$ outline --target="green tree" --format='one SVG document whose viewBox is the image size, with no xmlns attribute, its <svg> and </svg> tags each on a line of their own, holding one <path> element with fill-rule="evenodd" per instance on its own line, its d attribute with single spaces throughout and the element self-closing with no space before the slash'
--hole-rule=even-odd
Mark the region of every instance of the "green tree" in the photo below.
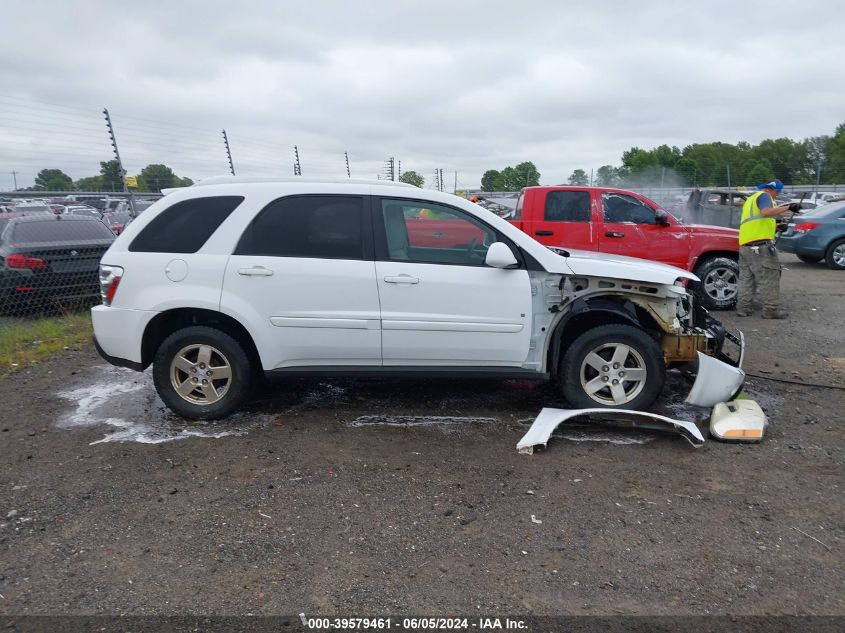
<svg viewBox="0 0 845 633">
<path fill-rule="evenodd" d="M 619 170 L 611 165 L 606 165 L 599 167 L 596 173 L 596 180 L 595 182 L 597 186 L 610 187 L 614 187 L 620 183 L 620 179 Z"/>
<path fill-rule="evenodd" d="M 123 187 L 123 181 L 121 171 L 117 160 L 103 161 L 101 163 L 101 176 L 102 180 L 101 185 L 102 189 L 108 191 L 122 191 Z"/>
<path fill-rule="evenodd" d="M 138 176 L 138 191 L 159 192 L 163 189 L 177 186 L 177 182 L 178 178 L 170 168 L 162 164 L 149 164 L 141 170 Z"/>
<path fill-rule="evenodd" d="M 500 176 L 500 172 L 497 170 L 487 170 L 483 175 L 481 179 L 481 190 L 491 192 L 496 190 L 496 183 Z"/>
<path fill-rule="evenodd" d="M 570 185 L 585 186 L 589 183 L 589 179 L 584 169 L 575 169 L 568 179 L 568 182 Z"/>
<path fill-rule="evenodd" d="M 72 179 L 62 171 L 58 169 L 42 169 L 37 175 L 35 179 L 35 189 L 49 191 L 67 191 L 71 190 L 73 183 Z"/>
<path fill-rule="evenodd" d="M 501 191 L 515 191 L 520 190 L 522 186 L 520 176 L 513 167 L 509 166 L 501 170 L 499 178 L 496 182 L 496 190 Z"/>
<path fill-rule="evenodd" d="M 93 176 L 91 177 L 87 177 L 81 178 L 74 182 L 74 188 L 78 191 L 89 191 L 93 192 L 100 191 L 103 187 L 103 176 Z"/>
<path fill-rule="evenodd" d="M 177 176 L 175 186 L 180 187 L 187 187 L 193 185 L 194 181 L 190 178 L 186 177 L 178 178 Z"/>
<path fill-rule="evenodd" d="M 822 165 L 822 172 L 823 182 L 830 184 L 845 182 L 845 123 L 838 125 L 835 133 L 830 139 L 827 145 L 827 165 Z"/>
<path fill-rule="evenodd" d="M 399 181 L 405 183 L 413 185 L 417 187 L 422 188 L 425 181 L 423 176 L 412 170 L 410 170 L 402 173 L 399 177 Z"/>
<path fill-rule="evenodd" d="M 525 161 L 516 165 L 514 169 L 517 175 L 519 186 L 515 188 L 515 190 L 528 186 L 535 186 L 539 185 L 540 174 L 533 162 L 529 161 Z"/>
<path fill-rule="evenodd" d="M 773 179 L 775 176 L 772 166 L 766 160 L 759 160 L 749 170 L 744 180 L 747 185 L 754 185 L 763 183 Z"/>
</svg>

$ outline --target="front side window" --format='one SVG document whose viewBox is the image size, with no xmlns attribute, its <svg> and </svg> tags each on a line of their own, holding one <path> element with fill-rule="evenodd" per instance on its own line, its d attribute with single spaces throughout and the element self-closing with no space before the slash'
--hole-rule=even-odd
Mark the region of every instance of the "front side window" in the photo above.
<svg viewBox="0 0 845 633">
<path fill-rule="evenodd" d="M 259 255 L 263 256 L 341 259 L 363 259 L 362 219 L 363 215 L 363 197 L 326 195 L 284 197 L 272 202 L 261 211 L 245 231 L 235 251 L 235 255 Z"/>
<path fill-rule="evenodd" d="M 186 253 L 196 253 L 238 205 L 245 199 L 241 196 L 215 196 L 190 199 L 178 202 L 157 215 L 134 239 L 128 249 L 132 252 Z"/>
<path fill-rule="evenodd" d="M 394 261 L 407 261 L 425 263 L 483 266 L 488 247 L 497 240 L 496 232 L 479 220 L 464 212 L 429 202 L 385 199 L 381 201 L 380 218 L 383 224 L 387 246 L 387 258 Z"/>
<path fill-rule="evenodd" d="M 653 210 L 638 199 L 628 195 L 613 193 L 604 193 L 602 196 L 602 201 L 605 223 L 622 223 L 649 224 L 653 225 L 657 223 Z"/>
<path fill-rule="evenodd" d="M 591 221 L 590 202 L 590 193 L 586 191 L 551 191 L 547 194 L 544 211 L 544 220 L 550 222 L 587 222 Z"/>
</svg>

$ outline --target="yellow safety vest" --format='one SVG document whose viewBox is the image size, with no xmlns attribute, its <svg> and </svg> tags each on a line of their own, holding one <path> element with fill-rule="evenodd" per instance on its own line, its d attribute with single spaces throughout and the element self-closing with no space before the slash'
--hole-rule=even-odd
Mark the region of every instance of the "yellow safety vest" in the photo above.
<svg viewBox="0 0 845 633">
<path fill-rule="evenodd" d="M 765 192 L 761 191 L 748 197 L 743 206 L 741 216 L 739 230 L 739 244 L 741 245 L 760 240 L 774 240 L 776 229 L 776 221 L 774 217 L 763 217 L 758 206 L 757 199 Z"/>
</svg>

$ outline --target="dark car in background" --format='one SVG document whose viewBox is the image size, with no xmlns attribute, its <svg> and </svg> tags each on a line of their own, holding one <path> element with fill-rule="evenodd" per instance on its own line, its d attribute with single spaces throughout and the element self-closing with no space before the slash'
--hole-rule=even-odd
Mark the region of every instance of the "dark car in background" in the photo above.
<svg viewBox="0 0 845 633">
<path fill-rule="evenodd" d="M 824 259 L 828 267 L 845 271 L 845 202 L 834 202 L 794 217 L 788 225 L 786 230 L 779 235 L 776 242 L 779 250 L 797 255 L 802 261 L 814 263 Z"/>
<path fill-rule="evenodd" d="M 739 227 L 743 204 L 750 194 L 745 192 L 727 189 L 695 189 L 690 194 L 683 213 L 685 220 L 693 224 L 701 224 L 734 228 Z"/>
<path fill-rule="evenodd" d="M 49 307 L 62 305 L 79 306 L 93 303 L 99 296 L 99 260 L 116 237 L 101 220 L 80 216 L 55 216 L 50 213 L 13 217 L 0 217 L 0 314 L 13 315 L 24 315 Z"/>
</svg>

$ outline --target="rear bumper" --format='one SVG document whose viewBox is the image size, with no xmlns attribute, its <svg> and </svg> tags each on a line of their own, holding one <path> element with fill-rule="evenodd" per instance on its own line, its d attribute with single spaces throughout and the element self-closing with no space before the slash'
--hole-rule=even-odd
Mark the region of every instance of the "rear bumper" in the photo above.
<svg viewBox="0 0 845 633">
<path fill-rule="evenodd" d="M 109 306 L 99 305 L 92 308 L 91 313 L 96 347 L 101 356 L 110 363 L 119 366 L 140 370 L 144 369 L 142 354 L 143 335 L 149 322 L 159 313 L 154 311 L 144 311 L 116 308 Z"/>
<path fill-rule="evenodd" d="M 824 256 L 826 251 L 826 244 L 822 243 L 811 234 L 804 235 L 780 236 L 776 242 L 777 249 L 783 252 L 811 257 L 816 257 L 820 258 Z"/>
<path fill-rule="evenodd" d="M 141 362 L 134 362 L 129 360 L 109 355 L 105 352 L 95 336 L 93 338 L 93 342 L 97 351 L 102 358 L 111 364 L 119 367 L 123 367 L 135 370 L 136 371 L 143 371 L 145 368 Z"/>
</svg>

